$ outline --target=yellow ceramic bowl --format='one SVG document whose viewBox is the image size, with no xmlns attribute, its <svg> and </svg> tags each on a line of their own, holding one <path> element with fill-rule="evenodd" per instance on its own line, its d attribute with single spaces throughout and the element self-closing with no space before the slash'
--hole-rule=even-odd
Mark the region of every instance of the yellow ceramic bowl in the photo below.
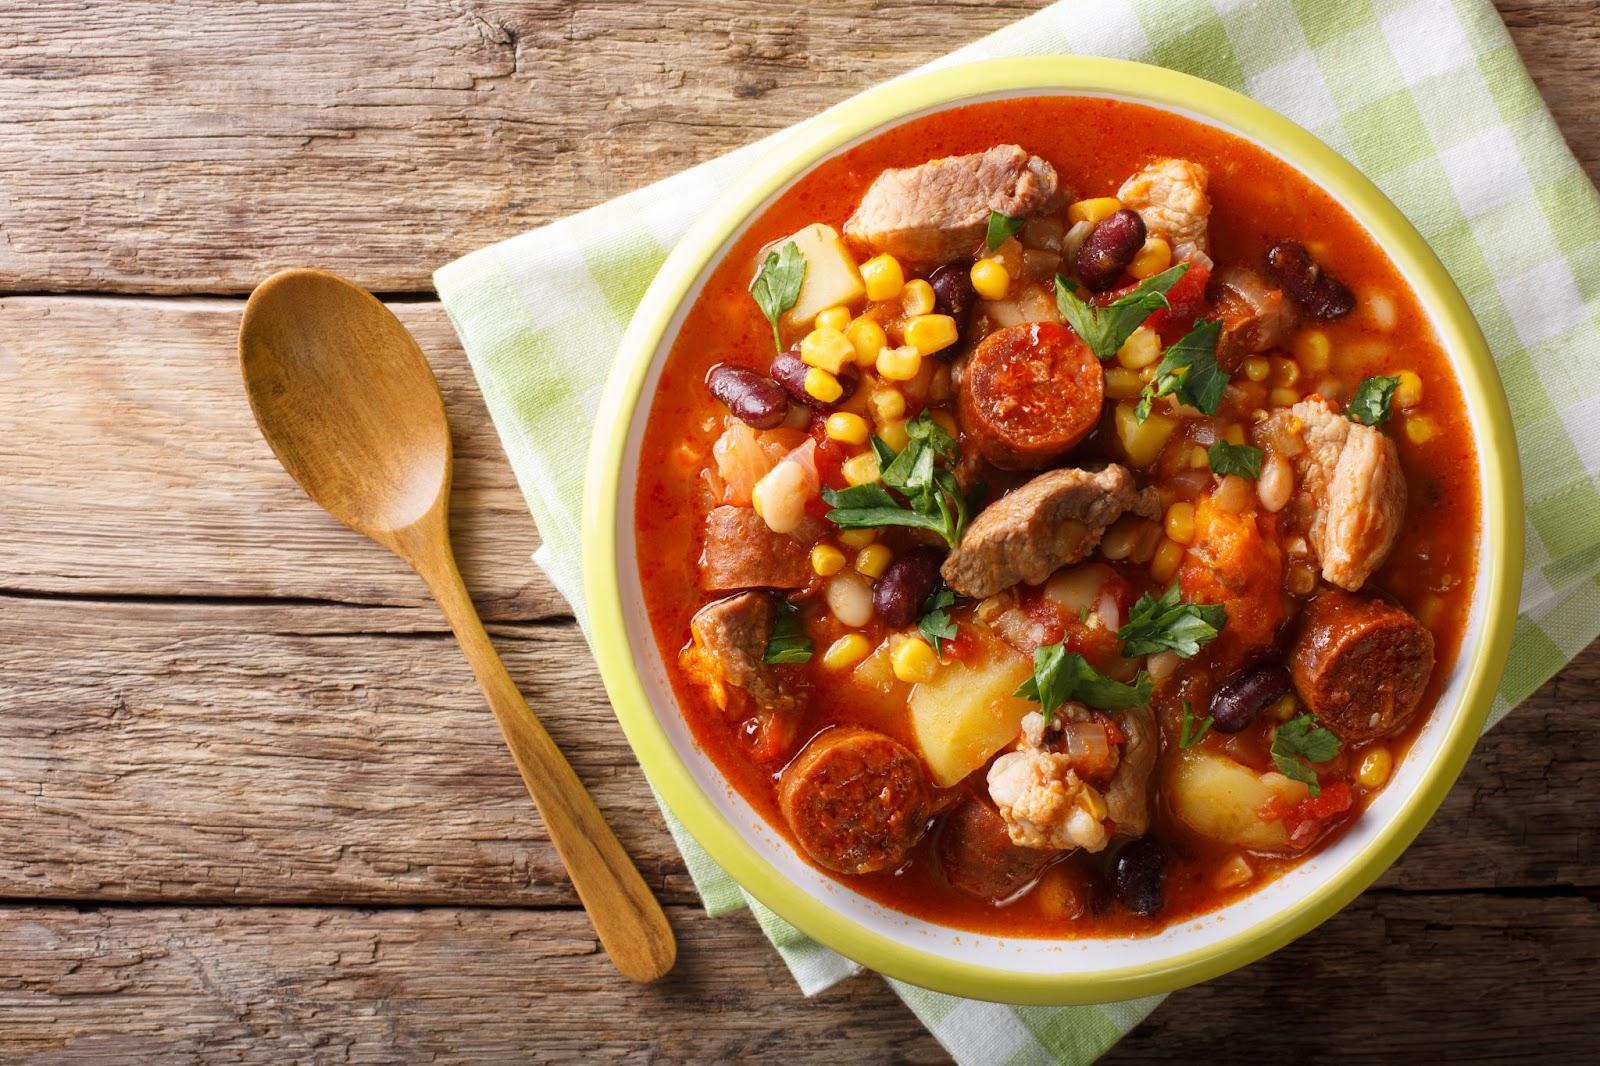
<svg viewBox="0 0 1600 1066">
<path fill-rule="evenodd" d="M 1456 778 L 1480 733 L 1506 660 L 1520 585 L 1523 527 L 1519 473 L 1508 408 L 1484 341 L 1464 300 L 1431 250 L 1392 204 L 1352 166 L 1315 138 L 1267 108 L 1213 84 L 1156 67 L 1099 59 L 1056 57 L 991 61 L 910 77 L 864 93 L 790 132 L 696 224 L 671 255 L 635 313 L 607 387 L 590 457 L 583 519 L 585 586 L 595 652 L 617 715 L 647 775 L 674 813 L 713 858 L 749 892 L 809 936 L 875 970 L 931 989 L 976 998 L 1039 1004 L 1105 1002 L 1172 990 L 1231 970 L 1276 949 L 1331 916 L 1369 885 L 1419 833 Z M 890 911 L 810 868 L 727 784 L 689 738 L 645 616 L 634 548 L 633 511 L 640 442 L 650 395 L 680 323 L 711 269 L 755 215 L 818 161 L 906 119 L 977 100 L 1050 94 L 1089 95 L 1130 100 L 1179 113 L 1254 141 L 1299 168 L 1359 218 L 1398 265 L 1433 321 L 1463 387 L 1480 457 L 1482 490 L 1480 567 L 1463 648 L 1440 703 L 1390 783 L 1351 831 L 1286 875 L 1230 906 L 1148 937 L 1058 941 L 973 935 Z"/>
</svg>

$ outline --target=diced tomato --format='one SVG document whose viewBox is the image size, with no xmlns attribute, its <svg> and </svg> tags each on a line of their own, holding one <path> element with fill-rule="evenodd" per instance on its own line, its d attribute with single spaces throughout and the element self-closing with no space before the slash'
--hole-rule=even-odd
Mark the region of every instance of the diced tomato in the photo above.
<svg viewBox="0 0 1600 1066">
<path fill-rule="evenodd" d="M 982 648 L 974 634 L 971 626 L 957 624 L 955 637 L 942 641 L 942 651 L 946 659 L 966 660 L 971 658 Z"/>
<path fill-rule="evenodd" d="M 1192 328 L 1197 317 L 1204 311 L 1206 304 L 1205 294 L 1211 272 L 1209 267 L 1191 261 L 1189 268 L 1167 293 L 1169 308 L 1157 308 L 1144 324 L 1161 334 L 1163 341 L 1169 343 Z"/>
<path fill-rule="evenodd" d="M 1291 846 L 1302 848 L 1308 846 L 1318 838 L 1330 822 L 1350 809 L 1354 800 L 1353 790 L 1347 781 L 1340 780 L 1322 786 L 1319 795 L 1306 798 L 1284 809 L 1277 797 L 1263 807 L 1259 815 L 1269 821 L 1282 817 Z"/>
<path fill-rule="evenodd" d="M 818 439 L 814 462 L 821 485 L 838 490 L 849 486 L 842 472 L 842 465 L 847 457 L 842 446 L 838 442 L 823 436 Z"/>
</svg>

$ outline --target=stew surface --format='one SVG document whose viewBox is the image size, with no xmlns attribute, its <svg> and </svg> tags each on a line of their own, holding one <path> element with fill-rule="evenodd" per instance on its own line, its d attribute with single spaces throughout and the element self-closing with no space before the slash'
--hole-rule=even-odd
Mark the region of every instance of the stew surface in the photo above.
<svg viewBox="0 0 1600 1066">
<path fill-rule="evenodd" d="M 691 732 L 734 787 L 814 865 L 887 906 L 962 929 L 1025 936 L 1147 934 L 1255 890 L 1359 820 L 1431 711 L 1460 644 L 1477 562 L 1479 477 L 1461 393 L 1421 309 L 1386 256 L 1331 198 L 1267 152 L 1210 127 L 1134 103 L 1043 96 L 965 106 L 906 123 L 819 165 L 765 210 L 716 268 L 676 340 L 649 412 L 637 498 L 638 563 L 654 631 Z"/>
</svg>

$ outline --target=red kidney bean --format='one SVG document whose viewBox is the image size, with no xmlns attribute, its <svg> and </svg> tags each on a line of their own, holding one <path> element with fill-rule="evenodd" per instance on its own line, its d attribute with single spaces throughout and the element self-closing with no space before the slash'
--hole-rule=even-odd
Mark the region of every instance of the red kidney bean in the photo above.
<svg viewBox="0 0 1600 1066">
<path fill-rule="evenodd" d="M 967 314 L 974 302 L 975 294 L 970 278 L 971 264 L 963 260 L 939 266 L 927 279 L 935 294 L 935 312 L 951 316 L 955 319 L 959 327 L 964 326 Z"/>
<path fill-rule="evenodd" d="M 1122 208 L 1097 225 L 1084 242 L 1078 253 L 1076 264 L 1079 278 L 1086 287 L 1095 292 L 1103 292 L 1113 288 L 1146 241 L 1146 228 L 1142 217 L 1132 209 Z"/>
<path fill-rule="evenodd" d="M 1262 713 L 1290 690 L 1291 678 L 1282 665 L 1268 664 L 1243 670 L 1234 674 L 1212 698 L 1209 712 L 1213 720 L 1213 728 L 1220 733 L 1238 733 L 1247 728 L 1257 720 Z"/>
<path fill-rule="evenodd" d="M 1114 861 L 1113 886 L 1117 899 L 1128 911 L 1148 918 L 1160 912 L 1163 902 L 1163 883 L 1166 858 L 1165 850 L 1158 840 L 1148 836 L 1133 841 L 1124 847 Z"/>
<path fill-rule="evenodd" d="M 894 560 L 874 587 L 874 605 L 877 617 L 889 626 L 897 628 L 912 624 L 917 620 L 922 605 L 939 584 L 943 552 L 934 547 L 918 547 L 902 554 Z"/>
<path fill-rule="evenodd" d="M 727 364 L 717 364 L 707 374 L 707 385 L 714 396 L 726 405 L 735 417 L 757 429 L 770 429 L 782 423 L 788 412 L 788 398 L 782 386 L 772 379 L 758 374 L 748 368 Z"/>
<path fill-rule="evenodd" d="M 1342 317 L 1354 308 L 1354 296 L 1346 286 L 1320 268 L 1307 249 L 1295 242 L 1285 241 L 1274 245 L 1267 251 L 1266 262 L 1269 272 L 1308 314 L 1315 318 L 1327 320 Z"/>
<path fill-rule="evenodd" d="M 779 354 L 774 360 L 769 370 L 770 376 L 787 392 L 791 399 L 819 411 L 830 411 L 851 398 L 858 384 L 857 373 L 851 368 L 846 368 L 836 375 L 843 390 L 839 399 L 831 403 L 824 403 L 808 393 L 804 386 L 806 372 L 811 368 L 802 361 L 797 347 Z"/>
</svg>

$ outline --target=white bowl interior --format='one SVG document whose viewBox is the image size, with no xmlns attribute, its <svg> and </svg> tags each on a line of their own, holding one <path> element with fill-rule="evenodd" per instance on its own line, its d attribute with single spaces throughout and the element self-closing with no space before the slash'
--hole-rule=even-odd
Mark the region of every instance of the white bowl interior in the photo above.
<svg viewBox="0 0 1600 1066">
<path fill-rule="evenodd" d="M 962 962 L 1036 974 L 1076 974 L 1158 963 L 1215 945 L 1300 906 L 1370 845 L 1419 789 L 1426 769 L 1438 754 L 1453 721 L 1466 712 L 1462 697 L 1471 650 L 1480 643 L 1487 616 L 1485 563 L 1495 556 L 1481 484 L 1479 570 L 1461 649 L 1438 704 L 1390 781 L 1358 822 L 1333 843 L 1276 880 L 1232 904 L 1147 937 L 1095 937 L 1060 940 L 996 936 L 957 929 L 896 912 L 811 868 L 724 778 L 712 761 L 697 747 L 679 709 L 645 610 L 638 567 L 621 566 L 620 584 L 628 635 L 653 712 L 701 791 L 751 848 L 795 886 L 848 920 L 895 942 Z M 633 413 L 622 469 L 617 530 L 619 559 L 637 559 L 634 508 L 641 445 L 649 404 L 642 400 Z M 737 229 L 695 281 L 653 357 L 641 396 L 653 397 L 667 355 L 693 300 L 697 298 L 715 265 L 749 225 L 748 220 Z M 951 107 L 1000 98 L 1051 95 L 1048 91 L 1031 90 L 974 97 L 907 115 L 891 126 Z M 1471 395 L 1465 396 L 1478 454 L 1485 454 L 1487 414 Z M 1164 108 L 1258 144 L 1270 152 L 1270 147 L 1230 126 L 1179 108 Z M 1114 94 L 1057 92 L 1052 95 L 1106 96 L 1154 107 L 1149 101 Z M 1438 323 L 1442 310 L 1428 304 L 1417 290 L 1431 321 Z M 835 154 L 880 132 L 886 125 L 838 149 Z M 1416 280 L 1397 265 L 1414 290 Z M 1349 204 L 1329 191 L 1359 221 Z"/>
</svg>

